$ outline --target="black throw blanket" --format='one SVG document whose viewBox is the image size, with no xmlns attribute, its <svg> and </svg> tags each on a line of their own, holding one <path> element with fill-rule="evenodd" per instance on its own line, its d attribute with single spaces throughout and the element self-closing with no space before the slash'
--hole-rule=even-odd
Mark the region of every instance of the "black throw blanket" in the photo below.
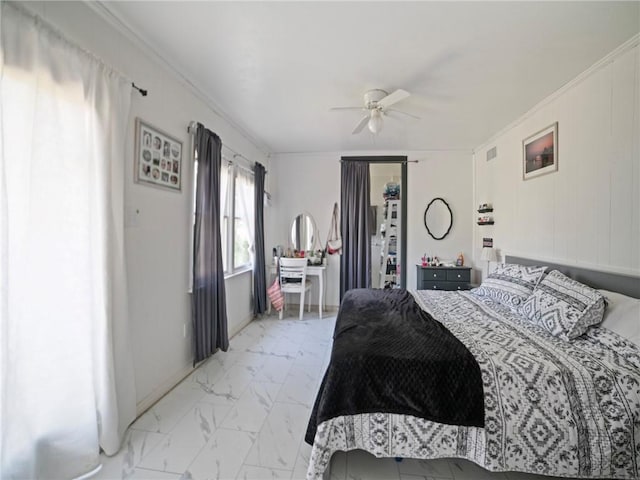
<svg viewBox="0 0 640 480">
<path fill-rule="evenodd" d="M 306 443 L 313 444 L 317 426 L 324 421 L 339 416 L 378 412 L 404 414 L 446 424 L 484 427 L 484 409 L 482 379 L 479 366 L 467 348 L 440 323 L 419 307 L 409 292 L 399 289 L 387 290 L 353 289 L 345 294 L 336 321 L 331 359 L 316 399 L 305 437 Z"/>
</svg>

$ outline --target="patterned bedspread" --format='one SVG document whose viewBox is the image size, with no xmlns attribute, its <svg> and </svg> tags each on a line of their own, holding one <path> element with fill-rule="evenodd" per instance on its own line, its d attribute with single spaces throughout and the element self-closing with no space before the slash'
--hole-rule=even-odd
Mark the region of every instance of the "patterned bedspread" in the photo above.
<svg viewBox="0 0 640 480">
<path fill-rule="evenodd" d="M 562 477 L 628 479 L 640 479 L 640 349 L 606 329 L 592 328 L 581 338 L 568 342 L 554 337 L 509 309 L 485 297 L 478 297 L 466 292 L 442 292 L 418 291 L 413 293 L 419 304 L 441 322 L 466 345 L 481 367 L 485 400 L 485 428 L 446 425 L 406 415 L 377 413 L 335 417 L 320 424 L 315 437 L 307 476 L 308 480 L 321 479 L 334 451 L 361 449 L 380 457 L 401 457 L 425 459 L 453 457 L 466 458 L 491 471 L 518 471 Z"/>
<path fill-rule="evenodd" d="M 367 289 L 355 288 L 345 293 L 336 320 L 330 362 L 316 397 L 304 441 L 313 445 L 318 423 L 338 416 L 368 413 L 394 413 L 410 415 L 445 424 L 476 426 L 484 426 L 484 407 L 481 371 L 471 352 L 444 326 L 421 308 L 410 293 L 403 289 Z"/>
</svg>

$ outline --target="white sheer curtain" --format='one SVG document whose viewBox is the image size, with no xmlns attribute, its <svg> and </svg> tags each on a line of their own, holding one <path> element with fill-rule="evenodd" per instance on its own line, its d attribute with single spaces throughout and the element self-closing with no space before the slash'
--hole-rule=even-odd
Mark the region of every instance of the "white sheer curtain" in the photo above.
<svg viewBox="0 0 640 480">
<path fill-rule="evenodd" d="M 128 124 L 131 83 L 90 55 L 69 43 L 43 22 L 8 2 L 1 2 L 0 145 L 0 478 L 74 478 L 98 468 L 100 445 L 108 455 L 117 452 L 124 431 L 135 415 L 135 390 L 128 334 L 123 238 L 124 137 Z"/>
<path fill-rule="evenodd" d="M 228 258 L 228 246 L 229 230 L 233 224 L 231 220 L 229 195 L 230 179 L 232 179 L 231 172 L 231 163 L 223 157 L 221 162 L 220 183 L 220 198 L 221 204 L 220 213 L 221 217 L 220 221 L 221 229 L 221 243 L 224 273 L 228 272 L 230 266 Z"/>
<path fill-rule="evenodd" d="M 243 219 L 243 225 L 246 229 L 246 237 L 249 244 L 248 250 L 251 264 L 253 264 L 255 256 L 255 238 L 254 234 L 255 228 L 254 201 L 254 174 L 243 168 L 236 168 L 236 197 L 238 200 L 236 207 L 240 211 L 236 211 L 236 215 Z"/>
</svg>

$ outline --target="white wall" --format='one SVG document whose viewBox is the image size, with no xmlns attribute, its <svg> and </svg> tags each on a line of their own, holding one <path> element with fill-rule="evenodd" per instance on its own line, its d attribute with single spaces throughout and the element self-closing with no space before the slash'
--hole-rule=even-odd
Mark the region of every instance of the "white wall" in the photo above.
<svg viewBox="0 0 640 480">
<path fill-rule="evenodd" d="M 419 163 L 408 163 L 407 234 L 407 286 L 415 289 L 416 281 L 415 264 L 419 262 L 422 255 L 426 252 L 444 259 L 453 259 L 462 251 L 467 258 L 471 259 L 472 235 L 472 181 L 471 152 L 444 151 L 440 152 L 335 152 L 329 153 L 276 155 L 271 160 L 273 204 L 271 228 L 267 231 L 265 248 L 269 250 L 278 243 L 287 246 L 290 226 L 293 219 L 299 212 L 306 211 L 314 217 L 320 231 L 320 238 L 324 246 L 331 218 L 333 203 L 340 202 L 340 158 L 344 155 L 370 156 L 381 155 L 406 155 L 410 161 L 418 159 Z M 433 197 L 442 197 L 450 204 L 454 217 L 454 223 L 450 234 L 443 241 L 435 241 L 428 235 L 423 222 L 424 209 Z M 340 262 L 338 256 L 330 256 L 327 274 L 327 305 L 335 306 L 339 305 L 339 278 Z M 312 302 L 318 301 L 313 297 Z"/>
<path fill-rule="evenodd" d="M 199 121 L 219 135 L 225 144 L 249 159 L 268 165 L 265 157 L 259 150 L 209 107 L 169 69 L 148 51 L 118 31 L 83 2 L 44 2 L 23 4 L 60 29 L 64 35 L 132 79 L 139 86 L 150 91 L 146 98 L 134 92 L 125 159 L 127 166 L 125 201 L 129 220 L 125 231 L 130 319 L 138 406 L 139 411 L 149 406 L 190 371 L 192 361 L 190 311 L 190 298 L 187 292 L 188 275 L 192 169 L 188 160 L 190 141 L 186 129 L 191 120 Z M 134 124 L 136 116 L 183 141 L 183 186 L 181 194 L 135 184 L 133 178 Z M 229 330 L 231 335 L 251 319 L 251 274 L 242 274 L 226 281 Z M 185 327 L 188 335 L 182 335 Z"/>
<path fill-rule="evenodd" d="M 333 154 L 278 155 L 271 158 L 269 176 L 269 186 L 272 196 L 271 205 L 269 209 L 270 219 L 269 223 L 265 223 L 265 249 L 268 254 L 274 246 L 279 245 L 286 247 L 291 244 L 289 235 L 293 219 L 301 212 L 307 212 L 313 217 L 319 230 L 319 248 L 323 248 L 326 241 L 334 202 L 340 202 L 339 154 L 336 158 Z M 338 255 L 328 256 L 328 265 L 326 275 L 326 306 L 337 306 L 339 302 L 339 274 L 340 264 Z M 314 285 L 311 292 L 313 304 L 318 304 L 316 279 L 313 278 Z"/>
<path fill-rule="evenodd" d="M 459 253 L 463 253 L 465 260 L 465 266 L 473 266 L 471 253 L 472 245 L 473 221 L 474 217 L 472 207 L 472 178 L 471 157 L 469 152 L 443 151 L 412 157 L 422 159 L 417 163 L 410 163 L 408 167 L 408 232 L 407 283 L 409 288 L 416 288 L 416 269 L 415 264 L 419 263 L 421 258 L 425 253 L 429 256 L 436 256 L 442 260 L 455 260 Z M 429 202 L 435 197 L 441 197 L 449 204 L 453 215 L 453 225 L 446 238 L 439 241 L 433 239 L 428 233 L 424 225 L 424 212 Z M 472 271 L 472 283 L 475 276 Z"/>
<path fill-rule="evenodd" d="M 494 236 L 494 246 L 504 254 L 516 254 L 532 258 L 605 270 L 636 274 L 640 272 L 640 53 L 636 36 L 555 94 L 545 100 L 489 142 L 476 149 L 474 158 L 475 180 L 474 207 L 481 203 L 493 202 L 495 226 L 474 227 L 474 254 L 479 258 L 483 236 Z M 558 140 L 558 172 L 522 181 L 522 139 L 557 121 L 559 125 Z M 498 157 L 486 162 L 486 150 L 497 145 Z"/>
</svg>

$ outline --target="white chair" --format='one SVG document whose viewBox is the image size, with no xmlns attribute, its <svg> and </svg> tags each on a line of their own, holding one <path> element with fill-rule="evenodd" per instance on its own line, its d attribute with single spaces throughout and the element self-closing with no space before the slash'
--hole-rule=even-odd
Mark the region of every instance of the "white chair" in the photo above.
<svg viewBox="0 0 640 480">
<path fill-rule="evenodd" d="M 286 308 L 286 293 L 300 293 L 300 304 L 299 317 L 302 321 L 305 295 L 311 288 L 311 282 L 306 278 L 307 258 L 280 258 L 280 282 L 281 290 L 285 296 L 285 304 L 283 308 L 280 312 L 279 319 L 283 318 L 284 309 Z M 311 304 L 311 297 L 309 294 L 308 307 L 310 313 Z"/>
</svg>

